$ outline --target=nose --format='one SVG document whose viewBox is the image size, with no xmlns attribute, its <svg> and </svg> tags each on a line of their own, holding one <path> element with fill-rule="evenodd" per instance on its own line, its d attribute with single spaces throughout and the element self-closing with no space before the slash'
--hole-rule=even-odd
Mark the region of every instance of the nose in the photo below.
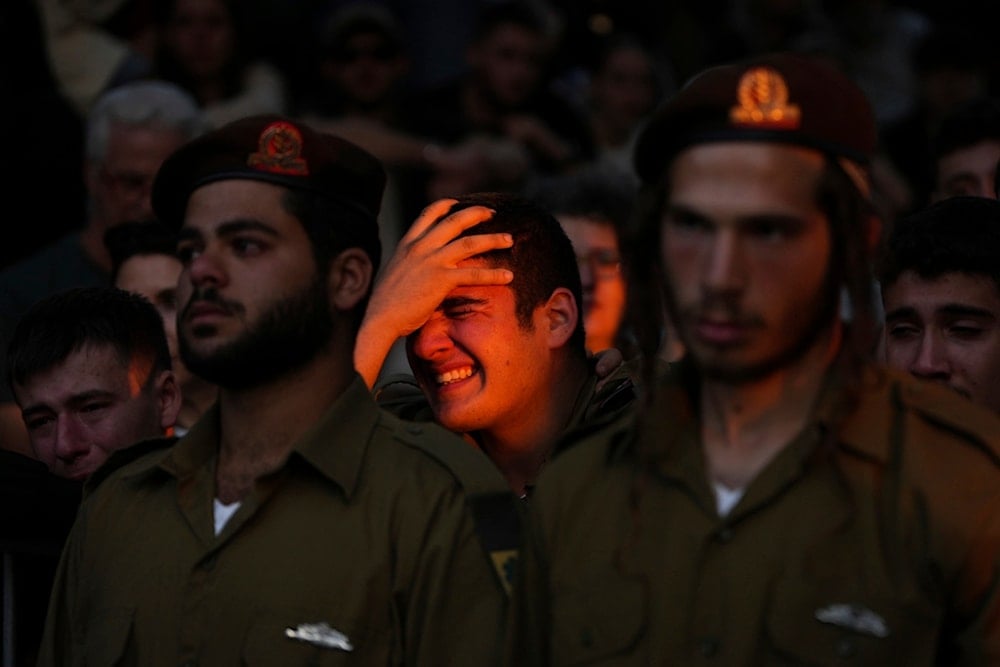
<svg viewBox="0 0 1000 667">
<path fill-rule="evenodd" d="M 55 454 L 57 459 L 69 463 L 89 452 L 90 444 L 81 431 L 73 418 L 60 414 L 57 418 L 57 427 L 55 433 Z"/>
<path fill-rule="evenodd" d="M 922 336 L 918 347 L 909 369 L 912 374 L 917 377 L 939 380 L 947 380 L 950 376 L 950 366 L 946 349 L 946 344 L 932 330 L 926 330 Z"/>
<path fill-rule="evenodd" d="M 220 261 L 210 248 L 206 247 L 191 258 L 187 267 L 188 276 L 192 284 L 197 287 L 210 285 L 219 286 L 225 282 L 225 271 Z"/>
<path fill-rule="evenodd" d="M 736 291 L 740 286 L 744 270 L 744 262 L 742 249 L 739 238 L 735 230 L 725 229 L 713 234 L 709 243 L 703 265 L 702 282 L 706 289 L 713 292 L 727 292 Z"/>
<path fill-rule="evenodd" d="M 425 324 L 409 336 L 407 346 L 411 357 L 428 361 L 432 360 L 437 356 L 452 348 L 453 342 L 449 334 L 448 323 L 444 318 L 431 317 Z"/>
</svg>

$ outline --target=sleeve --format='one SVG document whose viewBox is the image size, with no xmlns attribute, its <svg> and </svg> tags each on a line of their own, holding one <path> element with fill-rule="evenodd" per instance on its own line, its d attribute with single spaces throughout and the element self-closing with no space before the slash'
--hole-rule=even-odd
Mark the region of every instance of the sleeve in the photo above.
<svg viewBox="0 0 1000 667">
<path fill-rule="evenodd" d="M 404 633 L 405 664 L 435 666 L 490 666 L 499 664 L 507 603 L 505 594 L 496 581 L 496 576 L 475 532 L 473 521 L 465 501 L 465 496 L 457 486 L 452 492 L 441 497 L 428 521 L 422 547 L 417 555 L 413 575 L 413 591 L 407 603 Z"/>
<path fill-rule="evenodd" d="M 63 549 L 50 597 L 42 640 L 39 651 L 38 667 L 73 666 L 84 664 L 83 654 L 84 636 L 82 620 L 84 616 L 80 608 L 80 588 L 83 569 L 81 565 L 86 519 L 86 503 L 83 504 Z"/>
</svg>

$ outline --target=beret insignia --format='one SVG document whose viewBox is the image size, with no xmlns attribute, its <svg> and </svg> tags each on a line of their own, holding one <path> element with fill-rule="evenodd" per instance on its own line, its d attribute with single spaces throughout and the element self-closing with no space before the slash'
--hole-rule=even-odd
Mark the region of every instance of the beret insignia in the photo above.
<svg viewBox="0 0 1000 667">
<path fill-rule="evenodd" d="M 276 173 L 298 175 L 309 175 L 309 170 L 306 162 L 302 157 L 303 142 L 301 133 L 293 124 L 283 121 L 279 121 L 266 126 L 261 133 L 258 143 L 258 151 L 250 154 L 247 160 L 248 166 L 261 170 Z"/>
<path fill-rule="evenodd" d="M 797 129 L 800 122 L 800 110 L 798 106 L 788 103 L 788 87 L 780 72 L 770 67 L 763 66 L 752 68 L 746 71 L 739 80 L 737 92 L 738 104 L 730 109 L 729 119 L 734 125 L 767 128 L 782 128 Z"/>
</svg>

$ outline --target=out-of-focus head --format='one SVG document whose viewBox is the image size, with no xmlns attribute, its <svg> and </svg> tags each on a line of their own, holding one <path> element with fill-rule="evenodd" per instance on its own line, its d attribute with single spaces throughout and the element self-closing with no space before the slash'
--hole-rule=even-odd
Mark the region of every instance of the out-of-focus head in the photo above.
<svg viewBox="0 0 1000 667">
<path fill-rule="evenodd" d="M 342 6 L 332 13 L 321 36 L 320 70 L 321 80 L 334 84 L 335 92 L 343 98 L 340 102 L 345 108 L 372 109 L 387 100 L 407 71 L 409 63 L 405 53 L 405 41 L 401 26 L 389 8 L 360 2 Z"/>
<path fill-rule="evenodd" d="M 955 196 L 966 195 L 994 198 L 998 197 L 996 190 L 997 165 L 1000 160 L 1000 99 L 985 97 L 959 108 L 945 118 L 935 137 L 932 147 L 934 182 L 933 201 Z"/>
<path fill-rule="evenodd" d="M 147 220 L 153 217 L 150 201 L 150 190 L 157 171 L 168 156 L 179 147 L 202 132 L 204 128 L 202 113 L 194 99 L 181 88 L 163 81 L 143 80 L 121 85 L 106 92 L 93 105 L 88 115 L 86 131 L 86 176 L 91 217 L 103 230 L 130 220 Z"/>
<path fill-rule="evenodd" d="M 516 109 L 524 105 L 538 89 L 543 77 L 550 48 L 549 29 L 545 18 L 533 4 L 517 0 L 488 3 L 481 10 L 467 52 L 467 59 L 480 91 L 486 94 L 491 102 L 503 108 Z"/>
<path fill-rule="evenodd" d="M 596 167 L 541 181 L 531 193 L 532 198 L 558 220 L 572 243 L 577 260 L 582 284 L 582 307 L 588 352 L 596 352 L 620 345 L 619 335 L 625 317 L 626 305 L 626 273 L 623 267 L 623 238 L 631 219 L 635 190 L 631 175 L 611 168 Z"/>
<path fill-rule="evenodd" d="M 872 344 L 870 256 L 878 238 L 879 224 L 870 204 L 867 165 L 876 147 L 877 129 L 872 109 L 863 91 L 846 75 L 823 60 L 790 53 L 775 53 L 708 69 L 690 80 L 654 114 L 639 138 L 634 155 L 635 167 L 644 184 L 640 202 L 637 283 L 639 290 L 661 283 L 685 344 L 696 353 L 699 336 L 715 352 L 736 375 L 760 373 L 799 354 L 834 316 L 841 286 L 846 287 L 852 319 L 858 323 L 851 346 L 859 356 Z M 722 260 L 716 241 L 725 235 L 707 232 L 733 229 L 741 244 Z M 656 350 L 664 328 L 658 322 L 655 329 L 640 333 L 646 350 Z M 775 253 L 784 243 L 786 251 L 765 262 L 765 241 L 770 237 Z M 658 297 L 646 294 L 644 312 L 655 314 Z M 797 300 L 809 315 L 791 313 Z M 754 336 L 771 329 L 769 336 Z"/>
<path fill-rule="evenodd" d="M 7 361 L 8 376 L 35 454 L 57 475 L 82 480 L 99 467 L 111 453 L 144 439 L 163 436 L 174 424 L 181 402 L 161 317 L 155 308 L 142 296 L 109 286 L 72 289 L 54 294 L 34 304 L 20 320 L 10 340 Z"/>
</svg>

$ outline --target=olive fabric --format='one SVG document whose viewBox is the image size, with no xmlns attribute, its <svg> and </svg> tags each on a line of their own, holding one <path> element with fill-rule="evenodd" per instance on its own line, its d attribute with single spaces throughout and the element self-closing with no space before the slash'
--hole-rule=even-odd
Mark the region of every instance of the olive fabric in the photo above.
<svg viewBox="0 0 1000 667">
<path fill-rule="evenodd" d="M 358 377 L 311 431 L 298 442 L 281 470 L 261 479 L 217 536 L 213 522 L 214 478 L 220 429 L 218 407 L 213 408 L 170 449 L 155 451 L 120 467 L 88 492 L 64 552 L 53 593 L 40 665 L 306 665 L 488 665 L 497 663 L 506 600 L 469 516 L 466 488 L 502 490 L 492 467 L 478 465 L 465 442 L 435 425 L 407 423 L 377 408 L 362 378 Z M 460 475 L 446 465 L 451 458 L 462 461 Z"/>
<path fill-rule="evenodd" d="M 944 388 L 891 371 L 869 369 L 854 409 L 841 421 L 832 418 L 844 404 L 843 383 L 832 374 L 810 424 L 767 465 L 727 516 L 719 516 L 702 454 L 692 386 L 685 386 L 690 369 L 684 361 L 664 382 L 642 422 L 629 415 L 567 450 L 541 474 L 528 518 L 530 524 L 514 592 L 508 663 L 517 666 L 587 664 L 616 665 L 959 665 L 1000 665 L 1000 417 Z"/>
</svg>

